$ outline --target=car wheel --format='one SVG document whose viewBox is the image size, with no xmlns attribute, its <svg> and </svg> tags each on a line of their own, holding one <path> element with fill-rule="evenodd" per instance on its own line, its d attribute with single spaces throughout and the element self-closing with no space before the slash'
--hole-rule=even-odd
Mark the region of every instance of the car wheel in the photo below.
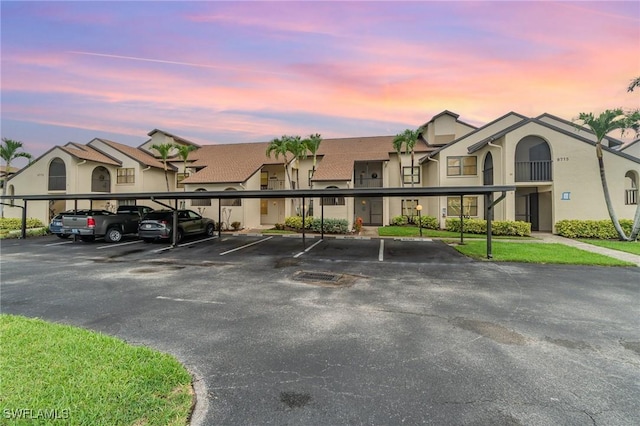
<svg viewBox="0 0 640 426">
<path fill-rule="evenodd" d="M 70 235 L 68 234 L 56 234 L 57 237 L 63 239 L 68 239 Z"/>
<path fill-rule="evenodd" d="M 122 237 L 123 237 L 122 232 L 118 227 L 112 227 L 107 230 L 107 232 L 104 237 L 106 242 L 112 243 L 121 241 Z"/>
<path fill-rule="evenodd" d="M 178 244 L 183 240 L 184 236 L 184 232 L 182 229 L 178 229 L 176 235 L 176 239 L 175 244 Z"/>
<path fill-rule="evenodd" d="M 83 242 L 91 242 L 95 241 L 95 236 L 82 236 L 80 237 Z"/>
<path fill-rule="evenodd" d="M 212 224 L 208 224 L 206 227 L 205 232 L 206 236 L 210 237 L 213 236 L 214 232 L 214 225 Z"/>
</svg>

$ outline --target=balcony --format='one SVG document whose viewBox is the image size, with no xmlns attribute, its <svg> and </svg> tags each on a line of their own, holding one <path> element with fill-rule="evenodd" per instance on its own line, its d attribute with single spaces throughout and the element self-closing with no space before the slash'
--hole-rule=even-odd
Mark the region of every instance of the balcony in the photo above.
<svg viewBox="0 0 640 426">
<path fill-rule="evenodd" d="M 372 178 L 356 177 L 354 180 L 354 187 L 357 188 L 379 188 L 383 187 L 382 178 Z"/>
<path fill-rule="evenodd" d="M 265 183 L 267 184 L 261 184 L 261 190 L 281 190 L 285 189 L 285 180 L 275 179 L 270 179 Z"/>
<path fill-rule="evenodd" d="M 625 191 L 625 205 L 637 205 L 638 203 L 638 190 L 636 189 L 628 189 L 626 190 Z"/>
<path fill-rule="evenodd" d="M 549 159 L 544 161 L 529 161 L 515 162 L 515 182 L 545 182 L 552 181 L 551 164 L 552 163 Z"/>
</svg>

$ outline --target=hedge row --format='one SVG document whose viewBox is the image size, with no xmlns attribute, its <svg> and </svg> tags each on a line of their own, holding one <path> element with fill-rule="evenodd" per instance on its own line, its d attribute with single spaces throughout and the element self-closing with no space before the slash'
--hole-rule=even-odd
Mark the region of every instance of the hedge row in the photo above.
<svg viewBox="0 0 640 426">
<path fill-rule="evenodd" d="M 531 223 L 520 221 L 507 221 L 492 221 L 492 235 L 513 236 L 531 236 Z M 487 230 L 486 225 L 486 220 L 480 219 L 464 219 L 464 232 L 475 234 L 486 234 Z M 446 230 L 453 232 L 460 232 L 460 218 L 448 218 L 446 221 Z"/>
<path fill-rule="evenodd" d="M 321 218 L 305 217 L 305 229 L 319 233 L 320 233 L 324 227 L 324 233 L 331 234 L 345 234 L 349 232 L 348 223 L 347 219 L 341 219 L 325 218 L 322 224 Z M 285 218 L 285 226 L 299 231 L 302 229 L 302 217 L 298 216 L 294 216 Z"/>
<path fill-rule="evenodd" d="M 403 226 L 409 223 L 418 224 L 420 221 L 420 227 L 428 229 L 439 229 L 439 224 L 437 218 L 432 216 L 415 216 L 410 219 L 406 216 L 395 216 L 390 220 L 390 225 L 397 226 Z"/>
<path fill-rule="evenodd" d="M 22 220 L 18 218 L 0 218 L 0 229 L 5 230 L 21 230 Z M 33 218 L 27 218 L 26 229 L 35 228 L 39 228 L 45 226 L 39 219 Z"/>
<path fill-rule="evenodd" d="M 619 237 L 615 229 L 611 220 L 561 220 L 556 223 L 556 231 L 559 235 L 570 238 L 585 238 L 608 239 L 618 239 Z M 633 221 L 628 219 L 621 219 L 620 224 L 627 235 L 630 234 L 633 225 Z"/>
</svg>

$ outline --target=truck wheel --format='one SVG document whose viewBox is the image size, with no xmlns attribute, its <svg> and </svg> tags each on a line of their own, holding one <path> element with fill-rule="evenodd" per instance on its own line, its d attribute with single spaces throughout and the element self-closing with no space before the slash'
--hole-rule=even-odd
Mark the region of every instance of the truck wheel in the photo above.
<svg viewBox="0 0 640 426">
<path fill-rule="evenodd" d="M 205 232 L 206 236 L 210 237 L 213 236 L 214 232 L 214 225 L 212 224 L 208 224 L 206 227 Z"/>
<path fill-rule="evenodd" d="M 106 242 L 112 243 L 121 241 L 123 234 L 122 236 L 122 231 L 117 227 L 112 227 L 107 230 L 107 231 L 104 238 Z"/>
<path fill-rule="evenodd" d="M 95 236 L 82 236 L 80 237 L 83 242 L 91 242 L 95 241 Z"/>
</svg>

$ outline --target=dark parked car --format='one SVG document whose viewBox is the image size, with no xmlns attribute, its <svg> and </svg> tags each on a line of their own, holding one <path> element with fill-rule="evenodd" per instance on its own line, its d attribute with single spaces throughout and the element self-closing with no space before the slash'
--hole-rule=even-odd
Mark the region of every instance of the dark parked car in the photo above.
<svg viewBox="0 0 640 426">
<path fill-rule="evenodd" d="M 58 214 L 52 218 L 49 227 L 49 231 L 54 234 L 60 238 L 64 239 L 68 238 L 71 234 L 63 233 L 62 230 L 63 226 L 62 221 L 62 216 L 65 214 L 69 214 L 74 213 L 71 211 L 67 211 Z"/>
<path fill-rule="evenodd" d="M 138 233 L 139 238 L 146 242 L 152 242 L 156 240 L 172 240 L 173 211 L 169 210 L 156 210 L 146 214 L 140 222 Z M 201 215 L 191 210 L 178 210 L 178 223 L 176 243 L 179 243 L 185 236 L 190 235 L 204 234 L 211 237 L 215 231 L 215 222 L 211 219 L 202 217 Z"/>
</svg>

